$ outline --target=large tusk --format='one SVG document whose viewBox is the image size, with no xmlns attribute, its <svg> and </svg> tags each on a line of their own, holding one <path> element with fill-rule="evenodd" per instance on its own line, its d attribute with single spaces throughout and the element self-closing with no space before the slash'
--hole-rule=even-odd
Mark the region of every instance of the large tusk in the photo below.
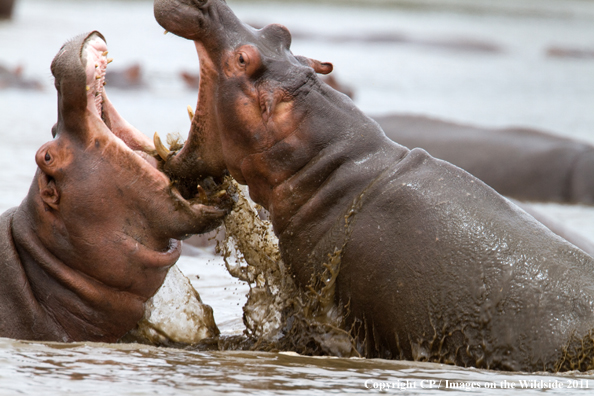
<svg viewBox="0 0 594 396">
<path fill-rule="evenodd" d="M 159 156 L 165 161 L 167 161 L 168 156 L 170 152 L 170 150 L 165 147 L 162 142 L 157 132 L 155 132 L 153 140 L 154 140 L 154 142 L 155 148 Z"/>
<path fill-rule="evenodd" d="M 192 107 L 193 106 L 189 105 L 187 107 L 188 114 L 190 118 L 190 121 L 193 121 L 194 116 L 194 112 Z"/>
</svg>

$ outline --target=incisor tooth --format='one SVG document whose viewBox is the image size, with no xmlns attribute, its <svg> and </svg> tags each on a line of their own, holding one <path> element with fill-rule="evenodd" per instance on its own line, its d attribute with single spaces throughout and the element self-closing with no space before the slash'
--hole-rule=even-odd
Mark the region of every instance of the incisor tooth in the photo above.
<svg viewBox="0 0 594 396">
<path fill-rule="evenodd" d="M 86 91 L 90 91 L 90 86 L 87 85 L 86 87 Z"/>
<path fill-rule="evenodd" d="M 166 161 L 168 156 L 170 152 L 170 150 L 165 147 L 162 142 L 157 132 L 155 132 L 153 140 L 154 142 L 155 148 L 159 156 L 165 161 Z"/>
<path fill-rule="evenodd" d="M 113 62 L 114 58 L 108 58 L 107 60 L 107 64 L 111 64 L 109 63 Z"/>
<path fill-rule="evenodd" d="M 104 51 L 102 54 L 102 56 L 107 56 L 108 55 L 108 51 Z"/>
<path fill-rule="evenodd" d="M 188 113 L 190 120 L 191 121 L 192 121 L 194 117 L 194 113 L 193 109 L 191 105 L 188 105 L 187 108 Z"/>
</svg>

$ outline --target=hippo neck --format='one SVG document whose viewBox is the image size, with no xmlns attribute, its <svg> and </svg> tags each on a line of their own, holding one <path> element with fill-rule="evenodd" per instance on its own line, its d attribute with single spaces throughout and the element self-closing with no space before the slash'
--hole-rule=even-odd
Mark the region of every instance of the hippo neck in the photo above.
<svg viewBox="0 0 594 396">
<path fill-rule="evenodd" d="M 349 99 L 333 90 L 322 86 L 319 90 L 308 93 L 307 102 L 311 110 L 304 113 L 315 114 L 315 109 L 332 109 L 325 112 L 323 119 L 300 124 L 305 126 L 289 137 L 291 143 L 280 142 L 266 152 L 252 155 L 242 168 L 243 174 L 251 177 L 246 179 L 252 199 L 269 210 L 274 229 L 279 239 L 283 259 L 288 263 L 299 261 L 301 265 L 293 267 L 297 273 L 297 280 L 303 283 L 308 281 L 312 271 L 302 265 L 314 246 L 324 239 L 326 234 L 342 218 L 353 202 L 378 175 L 405 156 L 410 150 L 387 139 L 377 123 L 362 113 Z M 269 170 L 268 174 L 257 173 L 262 169 Z M 289 175 L 277 180 L 276 175 Z M 296 157 L 298 161 L 290 161 Z"/>
<path fill-rule="evenodd" d="M 148 297 L 117 288 L 99 281 L 65 263 L 49 251 L 35 232 L 36 226 L 30 222 L 33 217 L 27 213 L 27 207 L 24 203 L 15 214 L 12 229 L 15 245 L 32 293 L 37 303 L 47 314 L 47 320 L 53 320 L 58 328 L 62 328 L 65 333 L 58 338 L 62 341 L 88 341 L 115 342 L 136 325 L 144 313 L 144 303 Z M 156 257 L 157 264 L 148 262 L 150 255 L 139 250 L 136 254 L 124 258 L 137 265 L 163 265 L 163 257 Z M 98 260 L 82 264 L 90 266 L 100 266 L 104 264 Z M 165 265 L 164 272 L 175 260 Z"/>
</svg>

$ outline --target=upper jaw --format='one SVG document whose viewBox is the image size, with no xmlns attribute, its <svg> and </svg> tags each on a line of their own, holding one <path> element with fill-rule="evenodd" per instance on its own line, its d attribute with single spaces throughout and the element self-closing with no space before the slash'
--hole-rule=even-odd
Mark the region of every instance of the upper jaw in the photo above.
<svg viewBox="0 0 594 396">
<path fill-rule="evenodd" d="M 156 20 L 166 31 L 187 39 L 203 43 L 211 49 L 225 48 L 225 41 L 234 40 L 229 36 L 239 33 L 245 27 L 223 0 L 154 0 L 154 15 Z"/>
<path fill-rule="evenodd" d="M 154 15 L 156 20 L 163 28 L 172 33 L 181 37 L 192 40 L 199 40 L 203 28 L 205 24 L 205 19 L 202 8 L 206 5 L 211 2 L 207 0 L 202 1 L 198 0 L 155 0 L 154 5 Z"/>
</svg>

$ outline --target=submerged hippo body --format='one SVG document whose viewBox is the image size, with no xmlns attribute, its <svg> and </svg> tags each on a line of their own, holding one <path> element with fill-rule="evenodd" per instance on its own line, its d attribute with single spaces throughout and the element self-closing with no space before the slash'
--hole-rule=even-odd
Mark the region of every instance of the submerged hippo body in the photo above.
<svg viewBox="0 0 594 396">
<path fill-rule="evenodd" d="M 591 257 L 560 238 L 474 176 L 419 149 L 410 150 L 389 140 L 377 124 L 357 109 L 349 98 L 322 84 L 315 73 L 330 73 L 332 65 L 293 55 L 289 49 L 291 38 L 286 28 L 274 24 L 257 31 L 241 23 L 222 0 L 208 0 L 199 2 L 156 0 L 155 17 L 167 31 L 195 41 L 200 60 L 201 74 L 198 105 L 186 146 L 165 165 L 170 173 L 186 177 L 221 174 L 227 170 L 240 182 L 248 185 L 252 199 L 269 210 L 283 257 L 298 284 L 305 288 L 322 270 L 330 255 L 341 259 L 341 266 L 336 285 L 336 301 L 347 313 L 345 328 L 352 331 L 364 356 L 432 361 L 504 370 L 559 370 L 592 368 L 591 332 L 594 327 L 594 263 Z"/>
<path fill-rule="evenodd" d="M 0 64 L 0 89 L 7 89 L 14 88 L 12 89 L 33 90 L 42 90 L 43 88 L 42 84 L 38 81 L 33 79 L 28 79 L 23 76 L 23 67 L 19 66 L 12 70 Z"/>
<path fill-rule="evenodd" d="M 104 39 L 97 31 L 77 38 L 64 45 L 51 64 L 58 96 L 58 121 L 52 131 L 55 138 L 41 147 L 34 158 L 39 166 L 27 196 L 19 207 L 10 210 L 0 216 L 0 337 L 52 341 L 116 341 L 135 326 L 145 312 L 144 304 L 160 287 L 169 269 L 180 257 L 181 243 L 173 238 L 181 238 L 187 234 L 207 231 L 219 224 L 224 211 L 211 207 L 188 204 L 170 185 L 169 179 L 149 162 L 154 159 L 144 152 L 152 148 L 152 143 L 120 117 L 107 98 L 103 89 L 107 49 Z"/>
<path fill-rule="evenodd" d="M 450 162 L 470 172 L 502 194 L 520 200 L 544 202 L 552 202 L 594 205 L 594 146 L 589 144 L 529 129 L 515 128 L 492 130 L 466 126 L 425 117 L 393 114 L 374 118 L 381 126 L 389 138 L 409 148 L 419 147 L 425 149 L 433 156 Z"/>
</svg>

